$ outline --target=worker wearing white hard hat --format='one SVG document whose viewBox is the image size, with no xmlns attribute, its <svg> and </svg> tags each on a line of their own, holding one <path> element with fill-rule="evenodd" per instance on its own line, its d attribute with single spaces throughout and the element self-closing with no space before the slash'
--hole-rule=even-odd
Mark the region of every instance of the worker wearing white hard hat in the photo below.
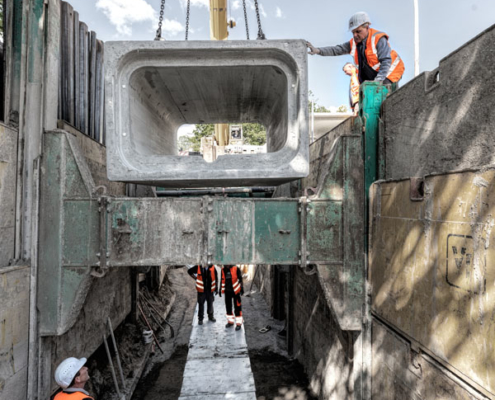
<svg viewBox="0 0 495 400">
<path fill-rule="evenodd" d="M 391 49 L 388 39 L 388 35 L 375 29 L 370 28 L 371 20 L 366 12 L 358 12 L 351 17 L 349 21 L 349 30 L 353 33 L 353 38 L 348 42 L 335 46 L 322 47 L 318 48 L 307 42 L 310 55 L 335 56 L 349 54 L 353 57 L 356 66 L 358 70 L 358 75 L 360 83 L 367 81 L 377 81 L 386 84 L 396 83 L 401 79 L 405 69 L 404 64 L 397 52 Z"/>
<path fill-rule="evenodd" d="M 55 372 L 55 380 L 62 390 L 56 394 L 53 400 L 94 400 L 84 388 L 86 383 L 89 379 L 88 368 L 84 366 L 87 360 L 86 358 L 77 359 L 73 357 L 69 357 L 60 363 Z"/>
</svg>

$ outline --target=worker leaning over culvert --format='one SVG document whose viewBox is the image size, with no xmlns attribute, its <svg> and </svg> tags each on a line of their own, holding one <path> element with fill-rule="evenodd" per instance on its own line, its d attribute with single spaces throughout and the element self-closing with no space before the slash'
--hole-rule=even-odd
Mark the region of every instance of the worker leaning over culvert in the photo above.
<svg viewBox="0 0 495 400">
<path fill-rule="evenodd" d="M 217 293 L 218 274 L 214 265 L 208 267 L 199 266 L 190 266 L 187 273 L 196 281 L 197 299 L 199 307 L 198 312 L 198 325 L 202 325 L 204 316 L 204 305 L 206 300 L 207 306 L 208 321 L 215 322 L 214 314 L 214 306 L 213 308 L 214 297 Z"/>
<path fill-rule="evenodd" d="M 359 82 L 370 81 L 377 81 L 387 84 L 396 83 L 401 79 L 405 69 L 404 64 L 397 52 L 391 49 L 388 40 L 388 35 L 370 27 L 371 23 L 369 16 L 366 12 L 358 12 L 351 17 L 349 21 L 349 30 L 352 31 L 353 38 L 348 42 L 335 46 L 317 48 L 307 41 L 310 56 L 316 54 L 323 56 L 336 56 L 350 54 L 353 58 L 358 70 Z"/>
<path fill-rule="evenodd" d="M 84 366 L 86 363 L 87 359 L 85 358 L 78 359 L 71 356 L 60 363 L 55 372 L 55 379 L 57 383 L 62 389 L 53 398 L 53 400 L 94 400 L 84 388 L 85 384 L 90 378 L 88 372 L 88 368 Z"/>
<path fill-rule="evenodd" d="M 225 296 L 225 301 L 227 317 L 227 321 L 226 328 L 230 328 L 236 324 L 236 330 L 240 330 L 243 322 L 241 297 L 244 293 L 242 273 L 239 267 L 235 265 L 225 265 L 222 269 L 222 283 L 220 297 L 223 293 Z M 232 303 L 234 303 L 234 314 L 232 311 Z"/>
</svg>

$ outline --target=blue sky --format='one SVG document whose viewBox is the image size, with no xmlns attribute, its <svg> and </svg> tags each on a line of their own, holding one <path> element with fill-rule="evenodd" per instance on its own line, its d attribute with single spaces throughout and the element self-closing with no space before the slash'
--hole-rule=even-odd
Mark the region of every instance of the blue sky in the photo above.
<svg viewBox="0 0 495 400">
<path fill-rule="evenodd" d="M 348 18 L 357 11 L 366 11 L 370 16 L 373 27 L 387 33 L 391 44 L 405 62 L 406 70 L 401 85 L 414 78 L 414 17 L 413 0 L 356 0 L 347 2 L 326 0 L 259 0 L 262 12 L 261 18 L 264 31 L 268 39 L 305 39 L 317 46 L 340 44 L 350 39 L 351 35 L 347 30 Z M 495 23 L 495 0 L 419 0 L 420 48 L 420 72 L 434 70 L 441 59 Z M 80 15 L 80 20 L 86 22 L 91 30 L 95 30 L 102 41 L 116 40 L 153 40 L 157 26 L 160 0 L 70 0 L 69 2 Z M 331 57 L 309 56 L 309 88 L 314 94 L 319 104 L 329 107 L 335 107 L 348 102 L 348 79 L 342 71 L 342 65 L 351 60 L 350 56 Z M 168 40 L 184 40 L 186 0 L 166 0 L 164 31 L 163 36 Z M 209 40 L 209 25 L 208 0 L 192 0 L 189 40 Z M 229 0 L 230 16 L 237 21 L 237 26 L 230 33 L 229 39 L 246 39 L 246 33 L 241 0 Z M 247 0 L 250 37 L 254 40 L 257 31 L 256 18 L 252 0 Z"/>
</svg>

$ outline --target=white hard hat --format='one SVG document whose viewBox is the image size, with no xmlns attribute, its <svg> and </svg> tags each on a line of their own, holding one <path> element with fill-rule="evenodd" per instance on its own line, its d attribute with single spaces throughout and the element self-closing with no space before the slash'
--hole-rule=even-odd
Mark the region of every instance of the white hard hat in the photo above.
<svg viewBox="0 0 495 400">
<path fill-rule="evenodd" d="M 349 23 L 349 31 L 352 31 L 362 25 L 366 23 L 371 23 L 370 19 L 367 13 L 365 12 L 357 12 L 350 18 Z"/>
<path fill-rule="evenodd" d="M 79 359 L 72 357 L 70 357 L 61 362 L 57 368 L 55 372 L 55 380 L 60 387 L 64 389 L 68 388 L 70 384 L 78 372 L 84 365 L 88 359 L 84 358 Z"/>
</svg>

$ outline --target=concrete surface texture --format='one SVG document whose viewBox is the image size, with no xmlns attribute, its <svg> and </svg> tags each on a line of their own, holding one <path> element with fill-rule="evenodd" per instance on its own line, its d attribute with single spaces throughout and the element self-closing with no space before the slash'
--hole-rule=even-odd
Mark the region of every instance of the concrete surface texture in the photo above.
<svg viewBox="0 0 495 400">
<path fill-rule="evenodd" d="M 0 124 L 0 268 L 9 265 L 9 261 L 14 258 L 15 222 L 15 208 L 17 172 L 17 131 Z"/>
<path fill-rule="evenodd" d="M 492 398 L 481 395 L 468 386 L 460 379 L 439 364 L 425 353 L 416 351 L 411 348 L 410 342 L 398 336 L 384 325 L 374 319 L 372 329 L 373 356 L 372 361 L 372 399 L 388 400 L 403 399 L 415 399 L 478 400 Z"/>
<path fill-rule="evenodd" d="M 311 135 L 312 139 L 317 140 L 323 136 L 327 133 L 333 130 L 340 124 L 352 116 L 352 113 L 336 113 L 314 113 L 314 122 L 310 122 L 310 125 L 314 131 L 314 137 Z M 310 112 L 310 119 L 313 118 Z M 312 132 L 309 134 L 312 135 Z"/>
<path fill-rule="evenodd" d="M 274 41 L 182 42 L 107 42 L 105 46 L 106 124 L 108 159 L 108 176 L 112 180 L 158 184 L 162 186 L 209 186 L 278 184 L 306 176 L 308 172 L 307 56 L 305 43 L 301 40 Z M 184 124 L 211 123 L 238 123 L 259 122 L 267 128 L 267 154 L 241 155 L 223 155 L 210 164 L 198 157 L 176 157 L 177 129 Z"/>
<path fill-rule="evenodd" d="M 471 168 L 495 163 L 495 142 L 493 134 L 495 126 L 495 70 L 492 66 L 495 59 L 495 25 L 440 61 L 439 67 L 434 71 L 423 73 L 390 96 L 383 104 L 383 134 L 385 138 L 386 164 L 386 178 L 396 179 L 415 176 L 423 176 L 429 173 Z"/>
<path fill-rule="evenodd" d="M 495 186 L 495 169 L 478 170 L 425 177 L 424 186 L 425 197 L 423 201 L 410 201 L 411 180 L 391 181 L 373 185 L 372 191 L 370 257 L 371 308 L 375 315 L 401 332 L 425 353 L 429 354 L 480 392 L 492 397 L 495 392 L 495 356 L 491 348 L 495 339 L 495 290 L 493 284 L 495 271 L 490 267 L 495 256 L 495 238 L 493 233 L 495 206 L 493 195 Z"/>
<path fill-rule="evenodd" d="M 256 392 L 245 335 L 244 326 L 238 332 L 233 328 L 225 328 L 225 318 L 226 312 L 224 299 L 220 298 L 214 303 L 217 322 L 212 322 L 205 318 L 203 325 L 198 325 L 197 312 L 199 308 L 196 308 L 190 340 L 187 361 L 185 368 L 181 394 L 179 400 L 192 399 L 223 399 L 256 400 Z"/>
<path fill-rule="evenodd" d="M 0 267 L 0 400 L 26 400 L 26 391 L 28 356 L 29 292 L 30 267 Z"/>
</svg>

